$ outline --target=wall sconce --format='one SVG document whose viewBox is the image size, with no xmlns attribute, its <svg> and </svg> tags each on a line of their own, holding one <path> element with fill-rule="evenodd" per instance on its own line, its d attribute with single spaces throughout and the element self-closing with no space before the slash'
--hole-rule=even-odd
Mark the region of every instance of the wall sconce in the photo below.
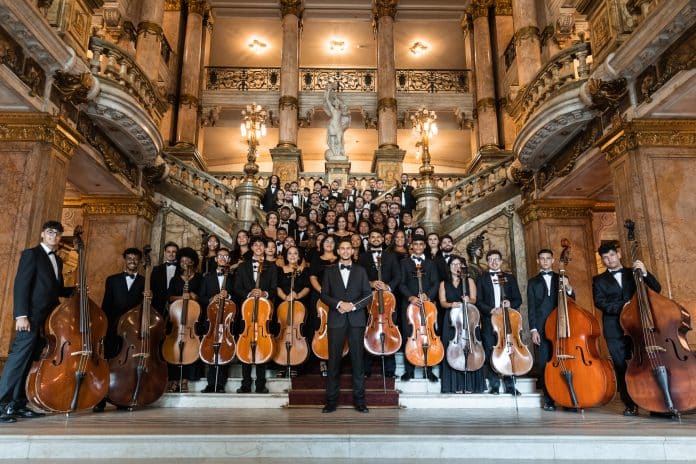
<svg viewBox="0 0 696 464">
<path fill-rule="evenodd" d="M 412 54 L 417 57 L 421 56 L 425 54 L 429 48 L 427 44 L 423 42 L 419 41 L 415 41 L 409 49 Z"/>
<path fill-rule="evenodd" d="M 267 45 L 267 44 L 257 39 L 253 39 L 248 45 L 251 50 L 255 53 L 258 54 L 262 52 L 266 49 Z"/>
<path fill-rule="evenodd" d="M 346 44 L 345 40 L 343 40 L 333 39 L 329 41 L 329 50 L 333 53 L 343 53 L 346 49 Z"/>
</svg>

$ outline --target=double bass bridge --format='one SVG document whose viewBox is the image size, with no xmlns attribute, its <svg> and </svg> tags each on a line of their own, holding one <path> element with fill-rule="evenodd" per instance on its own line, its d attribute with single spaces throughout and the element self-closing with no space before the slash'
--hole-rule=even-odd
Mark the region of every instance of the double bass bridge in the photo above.
<svg viewBox="0 0 696 464">
<path fill-rule="evenodd" d="M 651 354 L 666 352 L 667 351 L 664 347 L 655 345 L 646 345 L 645 348 L 646 352 L 650 355 Z"/>
</svg>

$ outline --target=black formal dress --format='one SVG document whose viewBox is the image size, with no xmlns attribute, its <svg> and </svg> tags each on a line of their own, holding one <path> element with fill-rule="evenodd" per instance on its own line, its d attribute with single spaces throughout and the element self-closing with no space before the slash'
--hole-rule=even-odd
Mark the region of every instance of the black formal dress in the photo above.
<svg viewBox="0 0 696 464">
<path fill-rule="evenodd" d="M 500 384 L 500 379 L 498 375 L 492 368 L 490 362 L 492 351 L 497 339 L 491 324 L 491 311 L 498 306 L 495 297 L 495 292 L 491 273 L 484 273 L 476 280 L 477 290 L 477 305 L 482 317 L 482 339 L 486 353 L 486 364 L 488 368 L 488 377 L 491 390 L 498 391 Z M 522 303 L 522 299 L 516 279 L 511 273 L 503 273 L 506 279 L 506 283 L 503 287 L 504 293 L 512 308 L 519 309 Z M 513 388 L 513 380 L 509 377 L 504 377 L 506 391 L 510 392 Z"/>
<path fill-rule="evenodd" d="M 383 282 L 389 286 L 391 292 L 396 296 L 401 279 L 401 273 L 399 267 L 399 263 L 395 255 L 388 251 L 376 251 L 384 248 L 375 249 L 370 247 L 370 250 L 360 255 L 358 262 L 367 272 L 368 278 L 371 283 L 378 280 L 377 256 L 381 256 L 381 277 Z M 395 355 L 384 356 L 384 373 L 386 377 L 394 377 L 396 368 Z M 365 349 L 365 375 L 370 376 L 372 372 L 372 365 L 375 357 Z M 397 316 L 399 309 L 397 306 L 392 314 L 394 324 L 398 322 Z"/>
<path fill-rule="evenodd" d="M 559 274 L 548 270 L 548 274 L 541 272 L 528 280 L 527 293 L 528 317 L 530 331 L 536 330 L 539 334 L 540 338 L 540 344 L 538 347 L 538 354 L 534 360 L 540 373 L 538 384 L 542 389 L 545 403 L 549 404 L 553 402 L 546 389 L 544 382 L 544 374 L 545 366 L 551 358 L 552 343 L 547 337 L 545 330 L 546 321 L 549 315 L 558 304 L 558 292 Z M 569 296 L 574 299 L 575 295 L 572 292 Z"/>
<path fill-rule="evenodd" d="M 445 356 L 440 366 L 441 380 L 441 393 L 455 393 L 459 392 L 474 393 L 482 393 L 485 387 L 485 381 L 483 371 L 483 367 L 475 371 L 467 372 L 457 370 L 452 368 L 449 364 Z M 457 302 L 462 302 L 462 298 L 463 294 L 470 295 L 471 289 L 467 287 L 465 292 L 461 281 L 459 286 L 455 287 L 450 280 L 444 281 L 446 301 L 450 303 Z M 441 339 L 445 350 L 454 338 L 456 332 L 454 327 L 450 324 L 450 308 L 443 308 L 444 313 Z M 481 335 L 478 328 L 477 333 L 473 334 L 480 339 Z"/>
<path fill-rule="evenodd" d="M 199 378 L 202 374 L 203 368 L 201 361 L 197 360 L 192 364 L 181 366 L 174 364 L 168 364 L 168 378 L 171 380 L 191 380 Z M 180 274 L 175 275 L 171 280 L 167 291 L 169 299 L 173 297 L 178 298 L 182 297 L 185 283 Z M 189 293 L 193 293 L 199 297 L 203 279 L 200 273 L 195 273 L 189 282 L 188 288 Z M 201 306 L 201 311 L 204 309 Z M 200 312 L 199 317 L 200 320 Z"/>
<path fill-rule="evenodd" d="M 110 359 L 116 356 L 119 352 L 121 348 L 122 340 L 117 332 L 118 323 L 122 315 L 141 304 L 143 300 L 143 295 L 145 282 L 145 278 L 141 275 L 137 273 L 132 280 L 126 272 L 121 272 L 107 277 L 105 284 L 105 291 L 101 307 L 107 318 L 108 324 L 106 336 L 104 341 L 105 355 L 105 359 Z M 130 282 L 130 290 L 128 287 Z"/>
<path fill-rule="evenodd" d="M 400 263 L 402 274 L 399 290 L 401 297 L 402 326 L 401 331 L 402 337 L 404 341 L 411 335 L 413 329 L 409 322 L 405 313 L 411 296 L 418 296 L 419 285 L 416 275 L 416 268 L 414 260 L 411 256 L 406 256 Z M 422 290 L 433 303 L 437 302 L 439 287 L 438 273 L 435 264 L 429 259 L 424 257 L 420 262 L 422 266 Z M 405 374 L 413 378 L 414 372 L 414 366 L 404 357 Z"/>
<path fill-rule="evenodd" d="M 234 283 L 234 290 L 237 297 L 242 303 L 248 298 L 248 294 L 256 287 L 256 281 L 254 278 L 254 269 L 258 267 L 258 262 L 253 258 L 243 262 L 238 268 Z M 277 285 L 278 271 L 275 264 L 264 260 L 258 287 L 262 291 L 267 292 L 269 301 L 273 303 L 275 299 Z M 266 364 L 255 364 L 256 376 L 255 384 L 257 393 L 265 391 L 266 377 Z M 252 364 L 242 364 L 242 370 L 243 378 L 241 386 L 241 390 L 245 392 L 251 391 L 251 386 L 252 380 L 251 376 Z M 239 308 L 241 314 L 241 304 Z"/>
<path fill-rule="evenodd" d="M 336 407 L 339 397 L 340 375 L 340 367 L 344 343 L 347 336 L 352 366 L 353 402 L 356 407 L 365 406 L 365 386 L 363 361 L 364 357 L 364 333 L 366 325 L 366 307 L 371 301 L 371 290 L 367 274 L 364 268 L 357 264 L 348 265 L 348 269 L 341 270 L 342 265 L 336 264 L 328 268 L 323 275 L 321 298 L 329 308 L 327 323 L 328 331 L 329 358 L 328 363 L 328 378 L 326 394 L 326 405 Z M 343 314 L 339 313 L 337 307 L 340 301 L 355 303 L 355 310 Z M 344 282 L 343 272 L 347 274 L 347 286 Z"/>
<path fill-rule="evenodd" d="M 24 316 L 29 317 L 30 331 L 16 332 L 0 380 L 0 405 L 20 409 L 26 406 L 25 383 L 32 361 L 37 359 L 43 344 L 42 339 L 45 321 L 54 308 L 59 304 L 59 297 L 69 297 L 73 289 L 64 287 L 61 259 L 53 253 L 57 267 L 57 276 L 47 251 L 41 244 L 36 247 L 24 250 L 21 255 L 15 279 L 13 296 L 14 300 L 13 313 L 14 319 Z"/>
<path fill-rule="evenodd" d="M 630 301 L 636 290 L 632 269 L 624 267 L 617 272 L 621 277 L 621 286 L 613 274 L 608 270 L 598 275 L 594 276 L 592 285 L 594 304 L 603 314 L 603 326 L 604 334 L 613 363 L 616 375 L 618 391 L 622 400 L 627 408 L 633 409 L 637 406 L 630 397 L 627 390 L 625 379 L 627 364 L 626 360 L 631 358 L 632 346 L 629 338 L 625 336 L 619 322 L 619 316 L 626 302 Z M 654 276 L 649 273 L 643 278 L 648 287 L 657 292 L 661 292 L 661 286 Z"/>
</svg>

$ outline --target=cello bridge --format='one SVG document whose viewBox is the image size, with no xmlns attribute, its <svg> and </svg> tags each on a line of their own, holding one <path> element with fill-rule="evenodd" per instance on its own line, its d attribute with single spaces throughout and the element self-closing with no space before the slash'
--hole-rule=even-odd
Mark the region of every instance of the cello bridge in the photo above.
<svg viewBox="0 0 696 464">
<path fill-rule="evenodd" d="M 79 351 L 73 352 L 72 351 L 71 356 L 91 356 L 92 352 L 91 350 L 85 350 L 83 351 Z"/>
<path fill-rule="evenodd" d="M 134 358 L 140 358 L 145 359 L 150 357 L 150 354 L 148 353 L 135 353 L 131 356 Z"/>
<path fill-rule="evenodd" d="M 559 359 L 562 360 L 571 359 L 575 359 L 575 356 L 563 354 L 561 354 L 556 356 L 558 360 Z"/>
<path fill-rule="evenodd" d="M 666 352 L 666 349 L 664 348 L 665 347 L 652 345 L 653 346 L 645 346 L 646 352 L 653 354 L 651 353 L 662 352 Z"/>
</svg>

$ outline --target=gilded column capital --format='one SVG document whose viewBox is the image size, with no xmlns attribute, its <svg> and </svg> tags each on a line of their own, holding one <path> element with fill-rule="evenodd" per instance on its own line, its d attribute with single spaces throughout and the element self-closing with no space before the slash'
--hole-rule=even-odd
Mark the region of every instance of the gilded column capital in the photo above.
<svg viewBox="0 0 696 464">
<path fill-rule="evenodd" d="M 91 196 L 89 197 L 67 198 L 64 202 L 63 206 L 73 208 L 82 208 L 83 214 L 90 215 L 132 215 L 142 217 L 151 222 L 153 221 L 159 207 L 150 200 L 138 197 L 120 196 Z"/>
<path fill-rule="evenodd" d="M 150 34 L 158 36 L 160 40 L 163 35 L 163 30 L 162 26 L 156 23 L 148 21 L 143 21 L 138 24 L 137 29 L 137 33 L 139 36 L 142 32 L 146 35 Z"/>
<path fill-rule="evenodd" d="M 513 16 L 512 5 L 512 0 L 495 0 L 495 9 L 494 11 L 496 16 Z"/>
<path fill-rule="evenodd" d="M 378 19 L 385 16 L 389 16 L 395 18 L 397 10 L 397 6 L 398 0 L 375 0 L 373 6 L 373 13 L 374 17 Z"/>
<path fill-rule="evenodd" d="M 164 11 L 181 11 L 181 0 L 164 0 Z"/>
<path fill-rule="evenodd" d="M 186 94 L 182 94 L 179 98 L 179 105 L 181 106 L 198 107 L 199 101 L 198 97 L 191 95 Z"/>
<path fill-rule="evenodd" d="M 281 17 L 284 17 L 288 15 L 293 15 L 299 18 L 302 16 L 304 9 L 302 0 L 280 0 Z"/>
<path fill-rule="evenodd" d="M 397 99 L 389 97 L 385 97 L 378 100 L 377 107 L 377 113 L 380 113 L 381 111 L 390 109 L 396 112 L 397 108 Z"/>
<path fill-rule="evenodd" d="M 536 200 L 523 204 L 518 210 L 521 221 L 524 225 L 543 219 L 574 219 L 591 217 L 596 202 L 592 200 Z"/>
<path fill-rule="evenodd" d="M 472 0 L 471 4 L 467 12 L 467 13 L 471 15 L 472 19 L 475 20 L 481 17 L 488 17 L 489 9 L 493 4 L 492 0 Z"/>
<path fill-rule="evenodd" d="M 41 142 L 50 144 L 56 149 L 69 157 L 73 156 L 77 147 L 82 141 L 81 135 L 60 118 L 44 113 L 0 113 L 0 142 Z"/>
<path fill-rule="evenodd" d="M 293 109 L 297 110 L 299 107 L 298 98 L 293 96 L 288 95 L 280 96 L 279 103 L 279 109 L 282 110 L 287 108 L 289 109 Z"/>
<path fill-rule="evenodd" d="M 538 27 L 534 26 L 527 26 L 515 31 L 514 37 L 515 41 L 515 45 L 518 46 L 523 42 L 527 40 L 533 39 L 540 40 L 540 31 Z"/>
<path fill-rule="evenodd" d="M 629 151 L 634 150 L 641 146 L 662 147 L 677 147 L 696 148 L 696 120 L 646 119 L 635 119 L 621 125 L 601 138 L 597 144 L 609 163 L 613 162 Z"/>
<path fill-rule="evenodd" d="M 209 4 L 208 4 L 207 0 L 188 0 L 188 11 L 190 15 L 194 13 L 203 16 L 210 8 Z"/>
<path fill-rule="evenodd" d="M 496 107 L 496 102 L 495 98 L 489 97 L 490 98 L 485 98 L 481 99 L 476 102 L 476 108 L 479 113 L 480 113 L 487 110 L 491 110 L 495 111 Z"/>
</svg>

